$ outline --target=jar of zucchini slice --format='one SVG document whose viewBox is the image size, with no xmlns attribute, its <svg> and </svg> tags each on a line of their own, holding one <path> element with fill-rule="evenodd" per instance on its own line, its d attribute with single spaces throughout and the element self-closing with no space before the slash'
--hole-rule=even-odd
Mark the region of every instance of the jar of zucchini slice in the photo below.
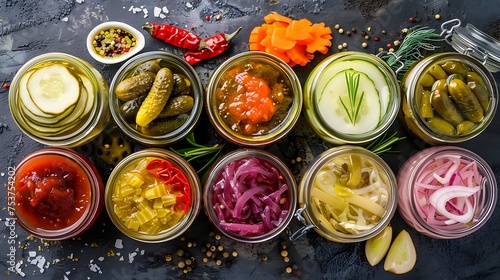
<svg viewBox="0 0 500 280">
<path fill-rule="evenodd" d="M 132 154 L 121 161 L 114 169 L 110 175 L 107 184 L 105 194 L 105 206 L 110 217 L 115 226 L 126 235 L 135 240 L 151 243 L 167 241 L 176 238 L 186 231 L 193 222 L 199 212 L 201 199 L 200 190 L 200 181 L 193 167 L 179 156 L 167 150 L 152 148 L 148 148 Z"/>
<path fill-rule="evenodd" d="M 100 73 L 89 63 L 77 57 L 63 53 L 48 53 L 36 57 L 25 63 L 16 74 L 12 82 L 9 92 L 9 102 L 10 110 L 15 122 L 24 133 L 36 141 L 49 146 L 58 146 L 75 147 L 89 142 L 104 129 L 110 117 L 110 111 L 108 105 L 108 86 Z"/>
<path fill-rule="evenodd" d="M 360 52 L 348 51 L 335 54 L 327 58 L 318 64 L 309 75 L 304 86 L 304 102 L 305 116 L 316 134 L 327 141 L 336 144 L 357 144 L 361 145 L 369 143 L 385 132 L 392 124 L 396 118 L 400 105 L 399 85 L 395 74 L 386 62 L 376 56 Z"/>
<path fill-rule="evenodd" d="M 298 198 L 299 208 L 295 215 L 304 225 L 300 230 L 292 234 L 290 239 L 295 240 L 312 229 L 328 240 L 343 243 L 359 242 L 367 240 L 381 232 L 390 222 L 397 208 L 397 184 L 395 175 L 387 164 L 378 156 L 362 147 L 356 146 L 344 145 L 327 150 L 315 158 L 306 169 L 299 184 L 299 194 Z"/>
</svg>

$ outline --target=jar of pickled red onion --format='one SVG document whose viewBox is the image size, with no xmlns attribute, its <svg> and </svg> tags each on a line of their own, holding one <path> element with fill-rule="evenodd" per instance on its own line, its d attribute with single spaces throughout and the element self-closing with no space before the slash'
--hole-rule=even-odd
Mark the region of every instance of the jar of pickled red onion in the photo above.
<svg viewBox="0 0 500 280">
<path fill-rule="evenodd" d="M 497 199 L 497 186 L 494 173 L 485 161 L 475 153 L 461 147 L 445 146 L 426 148 L 412 156 L 401 168 L 398 175 L 398 211 L 407 223 L 421 233 L 434 238 L 445 239 L 459 238 L 470 234 L 481 228 L 492 215 Z"/>
</svg>

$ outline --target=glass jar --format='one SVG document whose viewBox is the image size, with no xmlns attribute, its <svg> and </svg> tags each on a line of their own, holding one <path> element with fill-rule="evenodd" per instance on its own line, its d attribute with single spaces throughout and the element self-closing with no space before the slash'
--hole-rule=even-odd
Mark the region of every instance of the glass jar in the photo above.
<svg viewBox="0 0 500 280">
<path fill-rule="evenodd" d="M 396 118 L 400 103 L 399 85 L 395 74 L 385 61 L 376 56 L 360 52 L 347 51 L 332 55 L 319 63 L 310 73 L 304 86 L 304 102 L 305 116 L 315 133 L 325 140 L 334 144 L 356 144 L 361 145 L 369 143 L 385 132 L 392 124 Z"/>
<path fill-rule="evenodd" d="M 64 240 L 74 238 L 80 235 L 90 228 L 99 216 L 103 208 L 104 202 L 103 196 L 104 192 L 104 184 L 97 170 L 90 160 L 81 154 L 66 148 L 45 148 L 27 156 L 16 167 L 13 179 L 14 192 L 9 194 L 8 199 L 15 201 L 15 213 L 17 220 L 21 227 L 34 236 L 48 240 Z"/>
<path fill-rule="evenodd" d="M 208 175 L 204 185 L 203 197 L 205 213 L 216 229 L 229 238 L 239 242 L 248 243 L 257 243 L 267 241 L 279 235 L 287 226 L 292 219 L 296 208 L 297 197 L 295 180 L 290 170 L 279 158 L 266 151 L 253 149 L 239 149 L 226 154 L 215 163 Z"/>
<path fill-rule="evenodd" d="M 395 175 L 387 164 L 378 156 L 370 151 L 358 146 L 344 145 L 327 150 L 315 158 L 306 169 L 299 184 L 299 195 L 298 199 L 299 205 L 296 216 L 305 226 L 291 236 L 291 240 L 295 240 L 312 229 L 328 240 L 341 243 L 350 243 L 368 240 L 382 231 L 390 222 L 397 208 L 397 184 Z M 351 217 L 361 217 L 356 219 Z"/>
<path fill-rule="evenodd" d="M 109 94 L 111 111 L 113 118 L 123 133 L 135 141 L 144 145 L 152 147 L 156 147 L 174 144 L 184 139 L 188 134 L 194 130 L 198 122 L 203 106 L 203 90 L 201 82 L 198 75 L 192 66 L 185 62 L 181 57 L 162 51 L 153 51 L 140 54 L 130 59 L 122 65 L 115 75 L 110 86 Z M 173 74 L 173 89 L 167 102 L 166 106 L 178 97 L 185 98 L 189 98 L 190 107 L 187 110 L 179 111 L 174 115 L 166 117 L 156 117 L 152 122 L 145 126 L 139 126 L 136 122 L 137 111 L 148 93 L 151 86 L 146 87 L 146 91 L 137 95 L 130 95 L 129 97 L 121 99 L 117 97 L 117 88 L 121 82 L 135 74 L 136 69 L 140 68 L 149 72 L 158 71 L 160 67 L 170 69 Z M 130 102 L 127 110 L 122 109 Z M 148 65 L 156 61 L 153 66 Z M 135 83 L 129 83 L 131 87 Z"/>
<path fill-rule="evenodd" d="M 399 194 L 398 211 L 407 223 L 418 231 L 433 238 L 446 239 L 460 238 L 470 234 L 481 228 L 492 215 L 497 201 L 497 185 L 494 173 L 485 161 L 476 154 L 461 147 L 447 146 L 437 146 L 422 150 L 417 153 L 407 160 L 400 170 L 398 176 L 398 190 Z"/>
<path fill-rule="evenodd" d="M 300 82 L 294 71 L 280 59 L 270 54 L 256 51 L 250 51 L 233 56 L 220 65 L 211 75 L 206 88 L 207 93 L 205 97 L 206 110 L 210 121 L 219 135 L 236 145 L 257 147 L 269 145 L 278 141 L 289 133 L 299 118 L 303 100 Z"/>
<path fill-rule="evenodd" d="M 14 77 L 9 90 L 9 107 L 14 120 L 20 129 L 31 138 L 40 143 L 51 146 L 76 147 L 89 142 L 103 130 L 109 121 L 110 116 L 108 104 L 108 85 L 100 73 L 89 63 L 77 57 L 63 53 L 48 53 L 36 57 L 30 60 L 23 65 Z M 28 87 L 28 81 L 33 82 L 32 89 L 36 86 L 43 87 L 43 80 L 49 80 L 49 77 L 56 77 L 62 73 L 67 76 L 63 79 L 45 86 L 45 88 L 53 88 L 59 83 L 68 82 L 68 86 L 63 93 L 54 91 L 46 100 L 33 99 L 33 89 L 30 93 Z M 48 108 L 55 104 L 65 102 L 64 98 L 77 100 L 70 106 L 71 100 L 67 101 L 69 105 L 55 108 Z M 40 85 L 33 84 L 39 78 Z M 40 95 L 46 97 L 45 93 Z M 44 104 L 44 101 L 50 105 Z"/>
<path fill-rule="evenodd" d="M 201 184 L 196 172 L 191 165 L 178 155 L 170 151 L 157 148 L 149 148 L 134 153 L 119 162 L 110 175 L 106 186 L 105 197 L 105 203 L 107 211 L 114 225 L 123 233 L 133 239 L 144 242 L 151 243 L 168 241 L 180 236 L 191 226 L 199 212 L 201 197 Z"/>
<path fill-rule="evenodd" d="M 485 66 L 475 59 L 466 55 L 452 52 L 434 54 L 419 61 L 408 70 L 401 82 L 401 89 L 403 97 L 402 107 L 399 114 L 400 119 L 412 133 L 422 140 L 430 144 L 454 144 L 470 140 L 484 131 L 493 119 L 498 105 L 498 90 L 494 78 Z"/>
</svg>

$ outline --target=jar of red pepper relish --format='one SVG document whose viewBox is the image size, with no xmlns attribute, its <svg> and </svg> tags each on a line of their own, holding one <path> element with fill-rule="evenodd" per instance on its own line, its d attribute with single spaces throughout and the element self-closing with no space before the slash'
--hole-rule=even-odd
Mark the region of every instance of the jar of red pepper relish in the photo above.
<svg viewBox="0 0 500 280">
<path fill-rule="evenodd" d="M 494 173 L 485 161 L 478 155 L 461 147 L 447 146 L 438 146 L 425 149 L 417 153 L 407 160 L 400 170 L 398 176 L 398 211 L 407 223 L 421 233 L 433 238 L 446 239 L 460 238 L 470 234 L 481 228 L 492 215 L 497 199 L 497 185 Z"/>
<path fill-rule="evenodd" d="M 46 148 L 29 155 L 20 162 L 16 169 L 14 177 L 15 213 L 19 224 L 29 233 L 40 238 L 51 240 L 62 240 L 69 239 L 79 236 L 92 226 L 102 210 L 104 204 L 103 197 L 103 182 L 95 166 L 84 156 L 72 150 L 65 148 Z"/>
<path fill-rule="evenodd" d="M 172 240 L 185 232 L 193 222 L 199 212 L 201 198 L 200 181 L 196 172 L 190 164 L 178 155 L 170 151 L 157 148 L 150 148 L 133 153 L 118 163 L 110 175 L 107 184 L 105 194 L 105 203 L 107 211 L 114 225 L 123 233 L 133 239 L 144 242 L 153 243 Z"/>
</svg>

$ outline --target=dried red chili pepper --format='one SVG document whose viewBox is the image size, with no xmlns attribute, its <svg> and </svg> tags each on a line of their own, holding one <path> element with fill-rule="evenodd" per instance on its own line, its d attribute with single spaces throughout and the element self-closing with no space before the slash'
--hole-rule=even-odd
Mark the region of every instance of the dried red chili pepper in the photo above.
<svg viewBox="0 0 500 280">
<path fill-rule="evenodd" d="M 142 28 L 150 33 L 152 37 L 163 40 L 165 42 L 178 47 L 191 50 L 201 50 L 207 48 L 205 41 L 197 35 L 186 30 L 172 25 L 164 24 L 149 23 L 142 27 Z"/>
<path fill-rule="evenodd" d="M 149 162 L 146 168 L 148 172 L 157 178 L 163 180 L 164 184 L 172 186 L 172 190 L 181 193 L 176 196 L 176 202 L 174 206 L 174 211 L 181 211 L 186 214 L 189 209 L 191 204 L 191 188 L 189 182 L 186 177 L 184 173 L 178 168 L 168 161 L 159 159 L 156 159 Z"/>
<path fill-rule="evenodd" d="M 241 27 L 234 32 L 230 34 L 226 34 L 222 33 L 216 35 L 208 38 L 204 41 L 207 47 L 207 49 L 200 50 L 196 51 L 187 51 L 183 53 L 183 57 L 185 61 L 192 65 L 207 59 L 212 58 L 219 55 L 225 51 L 230 47 L 230 41 L 238 34 L 241 29 Z"/>
</svg>

